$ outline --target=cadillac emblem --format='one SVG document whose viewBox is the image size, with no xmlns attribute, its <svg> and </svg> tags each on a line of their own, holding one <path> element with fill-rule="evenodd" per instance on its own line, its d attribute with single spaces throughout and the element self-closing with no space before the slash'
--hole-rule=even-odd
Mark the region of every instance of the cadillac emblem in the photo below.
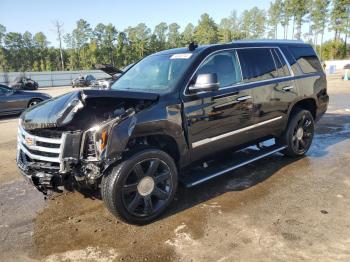
<svg viewBox="0 0 350 262">
<path fill-rule="evenodd" d="M 34 138 L 28 137 L 26 137 L 25 140 L 27 146 L 31 146 L 35 145 L 35 141 Z"/>
</svg>

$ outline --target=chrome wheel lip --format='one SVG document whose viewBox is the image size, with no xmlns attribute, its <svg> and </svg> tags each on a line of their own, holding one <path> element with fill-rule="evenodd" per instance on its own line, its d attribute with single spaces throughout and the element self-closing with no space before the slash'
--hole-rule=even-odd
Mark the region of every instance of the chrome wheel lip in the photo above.
<svg viewBox="0 0 350 262">
<path fill-rule="evenodd" d="M 140 161 L 136 163 L 123 180 L 122 186 L 121 190 L 122 200 L 124 206 L 127 212 L 134 216 L 139 217 L 148 217 L 158 213 L 159 210 L 163 208 L 170 198 L 173 191 L 173 186 L 172 175 L 170 167 L 167 163 L 162 160 L 158 158 L 148 158 Z M 153 161 L 155 160 L 159 161 L 159 165 L 166 168 L 167 172 L 158 172 L 158 175 L 152 177 L 154 184 L 153 188 L 140 193 L 139 189 L 139 185 L 142 179 L 148 176 L 144 176 L 136 182 L 128 184 L 128 179 L 134 172 L 135 167 L 140 164 L 145 164 L 143 163 Z M 125 188 L 129 188 L 130 186 L 132 189 L 129 193 L 127 189 L 125 193 L 123 192 Z M 163 180 L 164 174 L 167 178 Z M 148 170 L 144 170 L 145 172 L 146 174 Z M 160 170 L 158 168 L 156 171 Z"/>
</svg>

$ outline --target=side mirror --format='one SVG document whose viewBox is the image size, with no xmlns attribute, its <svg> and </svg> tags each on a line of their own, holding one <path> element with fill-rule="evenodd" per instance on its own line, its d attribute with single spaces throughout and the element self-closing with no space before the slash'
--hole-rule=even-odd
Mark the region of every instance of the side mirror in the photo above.
<svg viewBox="0 0 350 262">
<path fill-rule="evenodd" d="M 220 86 L 218 80 L 217 74 L 215 73 L 209 73 L 207 74 L 201 74 L 197 75 L 196 81 L 195 81 L 194 85 L 190 85 L 189 87 L 189 91 L 192 92 L 210 91 L 214 91 L 218 90 Z"/>
</svg>

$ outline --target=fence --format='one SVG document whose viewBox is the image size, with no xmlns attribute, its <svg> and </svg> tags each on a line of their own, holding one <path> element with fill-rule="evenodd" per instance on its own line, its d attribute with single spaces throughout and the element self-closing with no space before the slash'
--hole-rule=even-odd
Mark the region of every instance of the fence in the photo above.
<svg viewBox="0 0 350 262">
<path fill-rule="evenodd" d="M 347 64 L 350 64 L 350 60 L 327 60 L 326 62 L 325 60 L 326 68 L 326 69 L 328 73 L 331 68 L 335 71 L 339 70 L 343 71 L 343 67 Z"/>
<path fill-rule="evenodd" d="M 63 71 L 41 72 L 0 72 L 0 84 L 8 85 L 9 83 L 13 82 L 16 77 L 23 76 L 30 78 L 38 82 L 40 87 L 47 87 L 64 86 L 71 85 L 71 81 L 75 78 L 81 75 L 93 75 L 97 79 L 109 77 L 109 75 L 99 70 L 87 70 L 83 71 Z"/>
</svg>

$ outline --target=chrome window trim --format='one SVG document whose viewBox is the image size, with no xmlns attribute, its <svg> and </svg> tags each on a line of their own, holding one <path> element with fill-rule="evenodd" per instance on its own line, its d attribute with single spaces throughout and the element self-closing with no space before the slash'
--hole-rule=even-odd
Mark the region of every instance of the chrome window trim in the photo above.
<svg viewBox="0 0 350 262">
<path fill-rule="evenodd" d="M 189 94 L 185 92 L 188 90 L 188 89 L 190 81 L 191 81 L 199 69 L 207 58 L 212 55 L 221 52 L 225 51 L 229 51 L 243 49 L 251 49 L 262 48 L 271 49 L 273 48 L 278 49 L 282 56 L 288 68 L 290 75 L 288 76 L 280 77 L 269 79 L 257 81 L 249 82 L 250 83 L 239 82 L 233 85 L 225 87 L 220 88 L 219 90 L 223 90 L 240 86 L 244 86 L 258 83 L 262 83 L 270 81 L 287 79 L 288 78 L 294 77 L 294 74 L 288 61 L 279 46 L 262 46 L 260 47 L 236 47 L 224 49 L 217 50 L 207 55 L 201 62 L 197 67 L 193 74 L 192 74 L 185 87 L 183 93 L 184 96 L 189 97 L 196 95 L 211 92 L 209 91 L 204 91 L 193 94 Z M 238 59 L 241 75 L 243 78 L 243 74 L 241 65 L 239 57 L 236 51 L 237 61 Z"/>
<path fill-rule="evenodd" d="M 273 49 L 268 50 L 270 51 L 271 56 L 274 63 L 277 74 L 278 75 L 279 75 L 277 67 L 277 62 L 276 64 L 275 58 L 272 52 L 273 52 Z"/>
<path fill-rule="evenodd" d="M 277 47 L 277 48 L 279 51 L 282 57 L 286 64 L 290 75 L 288 76 L 293 77 L 295 76 L 293 71 L 289 63 L 284 54 L 280 48 L 281 47 Z"/>
<path fill-rule="evenodd" d="M 223 138 L 237 134 L 242 132 L 247 131 L 266 124 L 279 120 L 283 118 L 283 116 L 279 116 L 279 117 L 274 118 L 264 121 L 258 123 L 250 126 L 245 127 L 241 129 L 236 130 L 226 133 L 219 135 L 214 137 L 208 138 L 201 140 L 192 143 L 192 148 L 195 148 L 205 144 L 213 142 Z"/>
</svg>

